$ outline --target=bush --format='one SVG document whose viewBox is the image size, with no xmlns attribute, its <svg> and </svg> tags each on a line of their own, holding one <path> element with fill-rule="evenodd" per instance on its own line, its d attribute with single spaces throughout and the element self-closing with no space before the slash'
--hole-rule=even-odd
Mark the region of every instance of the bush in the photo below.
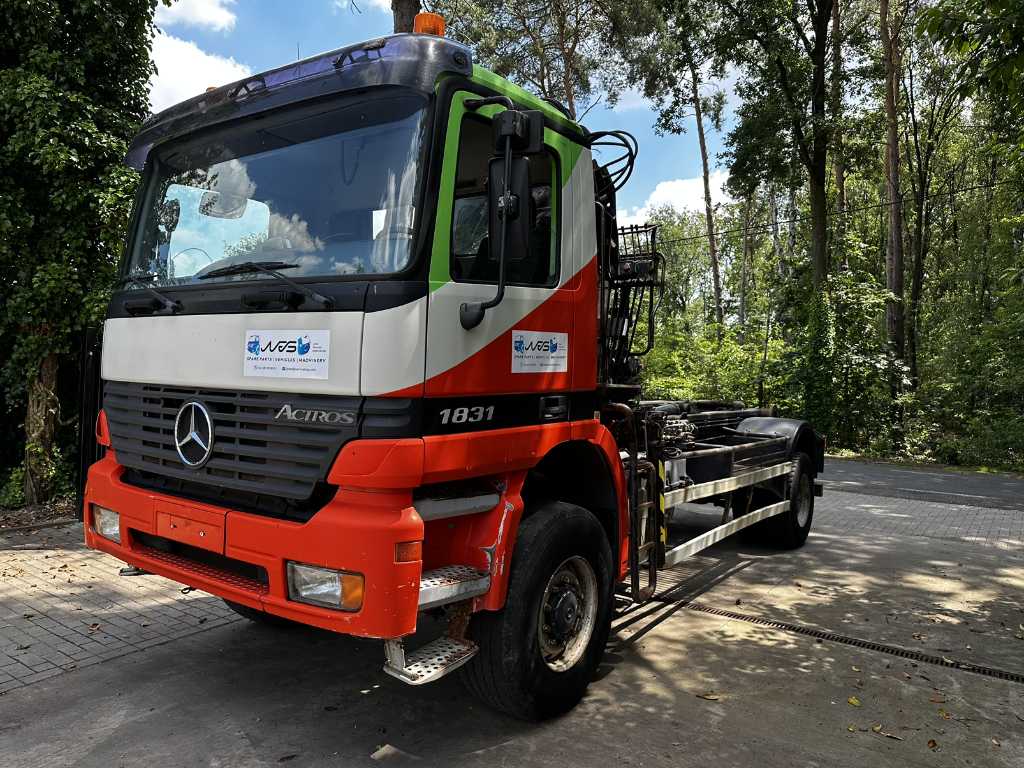
<svg viewBox="0 0 1024 768">
<path fill-rule="evenodd" d="M 24 467 L 19 465 L 10 470 L 4 482 L 0 488 L 0 508 L 10 509 L 23 507 L 25 502 L 24 495 Z"/>
</svg>

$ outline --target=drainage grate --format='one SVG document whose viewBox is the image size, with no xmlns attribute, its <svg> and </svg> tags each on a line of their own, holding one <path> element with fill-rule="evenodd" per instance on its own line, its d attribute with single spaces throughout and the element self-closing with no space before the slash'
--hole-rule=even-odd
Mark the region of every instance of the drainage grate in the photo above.
<svg viewBox="0 0 1024 768">
<path fill-rule="evenodd" d="M 685 608 L 703 613 L 746 622 L 867 650 L 886 654 L 910 660 L 964 671 L 1021 684 L 1024 684 L 1024 674 L 1017 673 L 924 653 L 895 646 L 873 642 L 781 621 L 773 620 L 710 607 L 696 602 L 685 603 Z"/>
</svg>

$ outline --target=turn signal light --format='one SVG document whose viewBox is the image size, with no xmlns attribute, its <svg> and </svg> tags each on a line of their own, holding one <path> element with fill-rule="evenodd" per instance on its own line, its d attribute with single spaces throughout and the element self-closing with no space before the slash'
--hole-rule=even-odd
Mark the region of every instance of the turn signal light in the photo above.
<svg viewBox="0 0 1024 768">
<path fill-rule="evenodd" d="M 288 561 L 287 566 L 287 578 L 289 599 L 322 607 L 345 611 L 357 611 L 362 607 L 365 587 L 363 574 L 342 571 Z"/>
<path fill-rule="evenodd" d="M 414 17 L 413 32 L 417 34 L 428 34 L 438 36 L 444 36 L 446 27 L 444 18 L 439 14 L 428 12 L 420 12 Z"/>
<path fill-rule="evenodd" d="M 395 559 L 396 563 L 411 562 L 422 560 L 422 541 L 398 542 L 395 547 Z"/>
</svg>

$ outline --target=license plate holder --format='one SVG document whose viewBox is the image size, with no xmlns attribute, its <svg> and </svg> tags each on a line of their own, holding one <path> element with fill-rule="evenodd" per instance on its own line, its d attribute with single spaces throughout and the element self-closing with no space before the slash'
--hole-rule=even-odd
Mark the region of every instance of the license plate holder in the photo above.
<svg viewBox="0 0 1024 768">
<path fill-rule="evenodd" d="M 177 542 L 223 554 L 225 545 L 224 522 L 224 515 L 201 509 L 180 505 L 160 504 L 156 510 L 156 526 L 158 535 Z"/>
</svg>

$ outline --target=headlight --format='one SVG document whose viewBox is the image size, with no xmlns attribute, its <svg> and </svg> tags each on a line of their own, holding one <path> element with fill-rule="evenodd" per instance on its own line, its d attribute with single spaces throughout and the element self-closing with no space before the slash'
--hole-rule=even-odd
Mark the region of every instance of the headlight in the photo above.
<svg viewBox="0 0 1024 768">
<path fill-rule="evenodd" d="M 119 513 L 104 507 L 93 505 L 92 510 L 93 527 L 96 532 L 103 537 L 118 543 L 121 542 Z"/>
<path fill-rule="evenodd" d="M 364 575 L 296 563 L 288 561 L 287 570 L 289 599 L 332 609 L 348 611 L 357 611 L 362 607 L 364 588 Z"/>
</svg>

